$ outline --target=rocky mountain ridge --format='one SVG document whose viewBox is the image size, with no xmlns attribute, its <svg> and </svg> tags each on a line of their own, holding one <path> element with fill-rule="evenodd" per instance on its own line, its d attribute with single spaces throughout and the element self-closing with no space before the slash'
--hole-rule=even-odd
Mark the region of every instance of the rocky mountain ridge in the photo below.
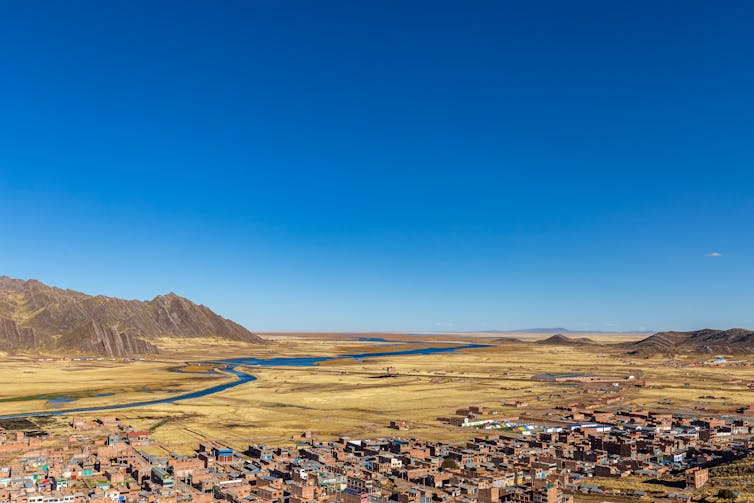
<svg viewBox="0 0 754 503">
<path fill-rule="evenodd" d="M 678 332 L 674 331 L 660 332 L 640 341 L 624 344 L 631 354 L 643 356 L 649 356 L 658 354 L 671 355 L 682 353 L 731 354 L 754 353 L 754 331 L 740 328 L 724 330 L 706 329 L 688 332 Z"/>
<path fill-rule="evenodd" d="M 48 286 L 36 280 L 21 280 L 0 275 L 0 351 L 32 353 L 63 352 L 74 354 L 116 357 L 159 353 L 154 340 L 161 337 L 180 338 L 213 337 L 241 342 L 262 343 L 263 339 L 235 322 L 221 317 L 206 307 L 174 294 L 160 295 L 149 301 L 127 300 L 102 295 L 92 296 L 80 292 Z"/>
</svg>

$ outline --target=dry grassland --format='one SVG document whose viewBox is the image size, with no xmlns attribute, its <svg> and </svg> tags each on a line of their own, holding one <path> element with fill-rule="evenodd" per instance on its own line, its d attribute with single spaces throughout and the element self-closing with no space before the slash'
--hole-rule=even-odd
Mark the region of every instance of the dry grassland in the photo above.
<svg viewBox="0 0 754 503">
<path fill-rule="evenodd" d="M 504 415 L 528 414 L 539 418 L 557 404 L 586 402 L 600 398 L 606 391 L 619 392 L 604 385 L 575 386 L 531 381 L 532 374 L 548 372 L 579 372 L 612 375 L 635 374 L 640 381 L 645 376 L 652 387 L 625 386 L 620 392 L 625 401 L 614 406 L 632 404 L 655 409 L 729 411 L 754 400 L 746 384 L 754 379 L 754 367 L 723 367 L 667 368 L 665 358 L 647 359 L 630 358 L 611 347 L 591 351 L 576 347 L 513 343 L 496 343 L 490 347 L 440 354 L 377 357 L 359 361 L 344 357 L 315 367 L 251 367 L 243 369 L 258 379 L 214 395 L 180 402 L 87 415 L 115 415 L 128 418 L 136 427 L 155 428 L 153 435 L 171 449 L 182 453 L 191 450 L 199 439 L 213 438 L 243 449 L 249 443 L 289 444 L 292 435 L 308 429 L 321 437 L 353 436 L 372 437 L 399 433 L 386 427 L 393 418 L 411 421 L 411 431 L 400 433 L 431 439 L 458 440 L 473 435 L 476 431 L 452 427 L 436 420 L 470 404 L 484 404 Z M 39 362 L 21 359 L 6 359 L 0 369 L 0 379 L 14 385 L 0 387 L 0 414 L 55 409 L 42 395 L 68 394 L 79 398 L 74 402 L 58 406 L 68 408 L 160 398 L 172 393 L 205 388 L 231 379 L 226 376 L 201 373 L 207 369 L 192 363 L 183 373 L 173 370 L 191 360 L 206 360 L 208 352 L 176 345 L 155 361 L 131 362 Z M 213 344 L 212 357 L 249 355 L 254 357 L 336 355 L 348 352 L 393 351 L 417 348 L 416 340 L 429 340 L 429 346 L 443 346 L 453 341 L 472 342 L 491 339 L 484 337 L 420 337 L 386 338 L 402 341 L 396 345 L 352 340 L 338 333 L 324 339 L 322 334 L 276 335 L 269 345 L 245 347 L 229 344 Z M 525 410 L 502 406 L 503 401 L 521 400 L 530 404 Z M 399 377 L 380 377 L 390 365 L 400 373 Z M 115 395 L 96 397 L 91 395 L 111 392 Z"/>
</svg>

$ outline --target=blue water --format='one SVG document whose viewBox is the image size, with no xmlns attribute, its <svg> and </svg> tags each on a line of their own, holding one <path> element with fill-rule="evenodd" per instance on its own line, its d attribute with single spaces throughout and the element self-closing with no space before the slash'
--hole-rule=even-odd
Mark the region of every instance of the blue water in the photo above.
<svg viewBox="0 0 754 503">
<path fill-rule="evenodd" d="M 384 345 L 397 345 L 401 343 L 398 341 L 389 340 L 381 337 L 360 337 L 356 339 L 357 341 L 368 342 L 376 342 L 389 343 Z M 413 341 L 409 343 L 417 343 Z"/>
<path fill-rule="evenodd" d="M 73 402 L 77 400 L 77 397 L 67 396 L 59 396 L 57 397 L 48 399 L 47 403 L 54 406 L 58 406 Z M 116 393 L 110 392 L 104 392 L 91 396 L 94 398 L 105 397 L 114 395 Z M 42 396 L 39 398 L 47 398 L 47 396 Z"/>
<path fill-rule="evenodd" d="M 243 357 L 230 359 L 216 360 L 209 363 L 236 365 L 273 367 L 278 366 L 306 367 L 315 365 L 318 363 L 332 359 L 328 357 L 306 357 L 284 358 L 259 359 L 251 357 Z"/>
<path fill-rule="evenodd" d="M 313 366 L 317 364 L 342 358 L 349 358 L 357 360 L 387 356 L 422 355 L 453 352 L 463 349 L 488 347 L 484 344 L 459 344 L 454 346 L 438 348 L 428 347 L 412 349 L 408 350 L 345 354 L 334 357 L 304 357 L 260 359 L 248 357 L 220 360 L 209 362 L 234 366 L 238 365 L 271 367 L 278 366 L 304 367 Z M 116 410 L 161 404 L 172 403 L 179 401 L 198 398 L 213 394 L 256 380 L 254 376 L 232 368 L 224 368 L 226 372 L 234 375 L 237 379 L 233 381 L 188 393 L 159 399 L 136 402 L 107 406 L 97 406 L 50 411 L 36 412 L 0 416 L 0 419 L 47 416 L 54 415 L 65 415 L 90 412 Z M 108 396 L 114 393 L 104 393 L 96 396 Z"/>
<path fill-rule="evenodd" d="M 333 357 L 305 357 L 261 359 L 246 357 L 213 361 L 212 363 L 219 363 L 250 366 L 288 366 L 299 367 L 312 366 L 319 363 L 331 361 L 343 358 L 349 358 L 359 360 L 377 357 L 392 356 L 415 355 L 423 355 L 454 352 L 463 349 L 467 349 L 487 347 L 487 345 L 481 344 L 461 344 L 449 347 L 425 347 L 406 350 L 394 351 L 349 353 L 340 355 Z"/>
<path fill-rule="evenodd" d="M 489 346 L 485 344 L 460 344 L 455 346 L 435 348 L 436 347 L 418 348 L 409 350 L 366 353 L 342 355 L 344 357 L 348 357 L 356 359 L 362 359 L 374 357 L 389 356 L 414 355 L 425 355 L 443 353 L 448 353 L 463 349 L 483 348 Z"/>
<path fill-rule="evenodd" d="M 50 405 L 57 406 L 69 403 L 73 402 L 77 399 L 73 397 L 60 396 L 62 397 L 58 397 L 50 399 L 49 399 L 47 403 L 52 404 Z"/>
<path fill-rule="evenodd" d="M 47 416 L 52 415 L 64 415 L 88 412 L 115 410 L 174 402 L 206 396 L 212 394 L 255 380 L 257 377 L 232 369 L 225 370 L 239 378 L 237 380 L 193 392 L 167 398 L 107 406 L 99 406 L 70 409 L 51 411 L 37 412 L 0 416 L 0 419 Z"/>
</svg>

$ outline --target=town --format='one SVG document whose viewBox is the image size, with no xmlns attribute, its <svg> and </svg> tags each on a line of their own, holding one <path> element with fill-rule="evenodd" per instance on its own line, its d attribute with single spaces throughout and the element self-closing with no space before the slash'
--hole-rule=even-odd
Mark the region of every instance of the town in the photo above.
<svg viewBox="0 0 754 503">
<path fill-rule="evenodd" d="M 752 424 L 747 415 L 732 417 L 685 417 L 639 409 L 608 411 L 590 409 L 564 411 L 563 421 L 492 433 L 480 423 L 466 442 L 450 443 L 400 437 L 371 439 L 341 438 L 321 442 L 309 431 L 292 438 L 290 447 L 248 446 L 244 451 L 213 441 L 200 442 L 191 456 L 170 453 L 151 437 L 149 430 L 136 430 L 117 417 L 71 418 L 68 435 L 4 430 L 0 436 L 0 502 L 61 503 L 84 501 L 158 502 L 215 501 L 275 503 L 404 503 L 461 502 L 569 503 L 585 496 L 608 495 L 652 501 L 690 502 L 709 481 L 709 468 L 747 456 L 752 446 Z M 607 491 L 594 481 L 635 477 L 651 477 L 659 482 L 656 491 Z M 457 411 L 477 418 L 490 412 L 480 405 Z M 403 420 L 390 423 L 397 430 L 407 430 L 410 425 Z M 565 421 L 576 416 L 580 421 Z"/>
<path fill-rule="evenodd" d="M 2 3 L 2 109 L 0 129 L 0 503 L 754 503 L 754 127 L 754 1 L 310 1 L 169 1 L 35 0 Z"/>
</svg>

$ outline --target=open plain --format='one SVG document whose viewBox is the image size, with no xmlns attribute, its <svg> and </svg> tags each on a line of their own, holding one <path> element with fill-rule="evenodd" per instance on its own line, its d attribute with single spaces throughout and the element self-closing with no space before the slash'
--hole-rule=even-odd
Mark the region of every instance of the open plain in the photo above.
<svg viewBox="0 0 754 503">
<path fill-rule="evenodd" d="M 354 353 L 381 353 L 379 357 L 356 359 L 344 356 L 309 366 L 237 366 L 257 379 L 221 392 L 189 400 L 111 411 L 96 411 L 80 414 L 86 416 L 117 415 L 140 427 L 153 428 L 156 439 L 178 452 L 190 450 L 197 438 L 214 438 L 241 448 L 249 443 L 290 444 L 292 435 L 308 429 L 321 437 L 390 435 L 390 420 L 404 420 L 410 423 L 410 435 L 431 439 L 457 440 L 474 435 L 474 429 L 457 427 L 438 420 L 472 404 L 482 404 L 506 416 L 520 416 L 535 420 L 552 419 L 554 406 L 578 403 L 610 403 L 609 408 L 633 406 L 687 413 L 732 413 L 753 401 L 748 384 L 754 380 L 754 368 L 746 362 L 717 366 L 703 365 L 704 356 L 635 358 L 613 344 L 640 339 L 642 335 L 591 335 L 600 345 L 559 346 L 537 343 L 546 336 L 504 337 L 485 334 L 348 334 L 265 334 L 271 343 L 260 347 L 217 342 L 208 350 L 183 344 L 172 347 L 163 340 L 164 354 L 149 360 L 126 360 L 5 357 L 0 372 L 3 381 L 15 383 L 0 390 L 0 416 L 110 405 L 167 398 L 234 380 L 219 364 L 202 363 L 242 355 L 258 358 L 348 355 Z M 558 383 L 531 380 L 535 374 L 573 372 L 597 375 L 634 376 L 633 380 L 613 386 L 603 383 Z M 441 348 L 473 341 L 487 346 L 444 353 L 387 355 L 383 353 L 430 347 Z M 527 405 L 515 407 L 503 404 L 517 401 Z M 385 376 L 388 366 L 394 375 Z"/>
</svg>

